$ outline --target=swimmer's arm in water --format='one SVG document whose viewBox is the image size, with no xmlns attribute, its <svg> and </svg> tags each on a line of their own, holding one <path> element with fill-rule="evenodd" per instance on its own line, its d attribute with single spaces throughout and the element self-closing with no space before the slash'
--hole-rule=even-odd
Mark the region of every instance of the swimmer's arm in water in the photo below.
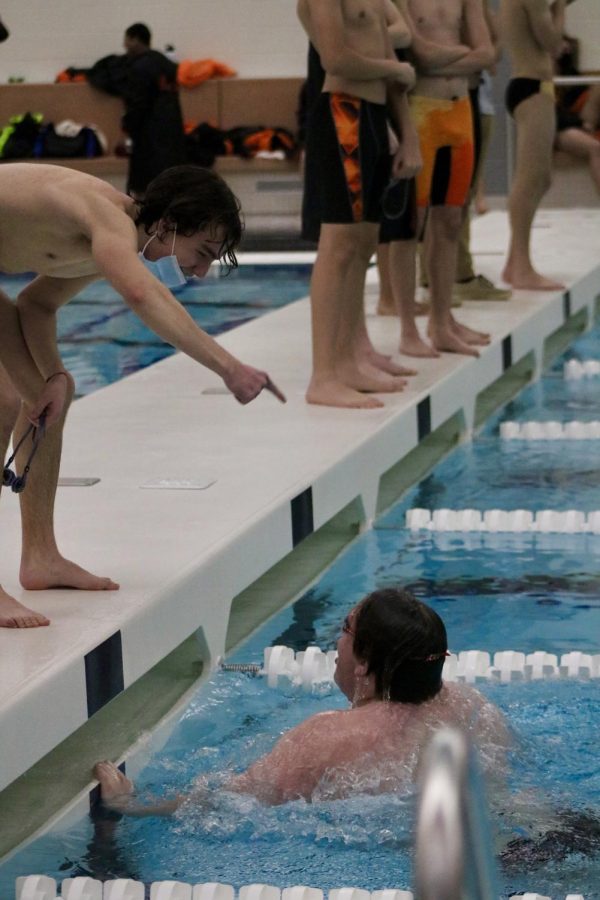
<svg viewBox="0 0 600 900">
<path fill-rule="evenodd" d="M 436 69 L 433 74 L 441 76 L 458 77 L 464 77 L 483 70 L 493 65 L 496 59 L 495 51 L 485 17 L 481 0 L 464 0 L 464 26 L 469 52 L 454 63 Z"/>
<path fill-rule="evenodd" d="M 310 801 L 315 790 L 324 773 L 332 766 L 335 753 L 335 737 L 333 719 L 337 713 L 328 712 L 315 715 L 284 734 L 269 753 L 260 758 L 241 774 L 230 779 L 225 786 L 227 790 L 250 794 L 266 805 L 276 805 L 293 800 L 302 799 Z"/>
<path fill-rule="evenodd" d="M 89 235 L 93 257 L 101 273 L 106 277 L 136 315 L 162 339 L 220 376 L 239 402 L 243 404 L 251 402 L 265 387 L 284 403 L 286 399 L 271 381 L 267 373 L 243 364 L 199 327 L 166 287 L 147 270 L 137 255 L 137 241 L 135 227 L 130 219 L 105 198 L 93 195 L 81 198 L 69 198 L 71 218 L 75 213 L 79 221 Z"/>
<path fill-rule="evenodd" d="M 412 79 L 412 66 L 397 60 L 395 56 L 391 59 L 383 56 L 379 58 L 363 56 L 347 44 L 342 8 L 342 0 L 302 0 L 297 4 L 298 16 L 310 39 L 319 53 L 322 65 L 328 75 L 355 81 L 368 81 L 384 79 L 396 80 L 402 83 L 410 83 Z"/>
<path fill-rule="evenodd" d="M 139 818 L 144 817 L 169 816 L 173 814 L 186 799 L 182 795 L 169 800 L 160 800 L 156 802 L 142 803 L 135 796 L 133 783 L 124 775 L 116 765 L 109 761 L 105 760 L 96 763 L 93 770 L 94 777 L 98 780 L 100 788 L 100 795 L 102 803 L 106 808 L 125 815 Z"/>
</svg>

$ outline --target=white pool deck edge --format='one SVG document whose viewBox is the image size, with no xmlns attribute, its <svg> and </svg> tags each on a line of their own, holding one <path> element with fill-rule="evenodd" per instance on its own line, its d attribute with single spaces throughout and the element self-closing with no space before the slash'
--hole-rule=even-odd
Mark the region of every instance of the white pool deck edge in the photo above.
<svg viewBox="0 0 600 900">
<path fill-rule="evenodd" d="M 588 307 L 591 317 L 600 288 L 600 210 L 541 211 L 533 233 L 533 257 L 541 270 L 566 282 L 568 293 L 516 292 L 510 302 L 471 302 L 455 312 L 458 319 L 492 334 L 492 343 L 475 359 L 444 354 L 439 360 L 416 360 L 419 371 L 402 394 L 386 396 L 382 410 L 357 411 L 308 406 L 303 399 L 310 368 L 310 312 L 307 298 L 222 335 L 219 340 L 240 359 L 267 370 L 289 397 L 285 406 L 266 394 L 245 408 L 226 395 L 209 392 L 221 384 L 216 376 L 179 354 L 74 403 L 67 426 L 61 475 L 101 477 L 97 485 L 85 488 L 59 487 L 56 523 L 62 553 L 97 573 L 109 575 L 121 584 L 120 592 L 23 591 L 17 582 L 20 534 L 17 496 L 3 492 L 0 514 L 3 547 L 0 582 L 27 605 L 49 616 L 51 627 L 16 631 L 0 628 L 0 791 L 67 737 L 122 688 L 128 687 L 196 630 L 202 627 L 212 662 L 223 652 L 232 599 L 289 553 L 301 538 L 319 527 L 360 495 L 367 521 L 374 516 L 380 477 L 417 445 L 421 438 L 462 409 L 468 427 L 473 423 L 476 395 L 532 350 L 541 365 L 544 339 L 580 310 Z M 479 271 L 498 281 L 508 237 L 506 214 L 497 211 L 474 221 L 472 242 Z M 375 316 L 376 274 L 370 271 L 366 298 L 369 331 L 377 348 L 393 354 L 398 341 L 398 322 Z M 206 490 L 143 490 L 140 485 L 161 478 L 215 480 Z"/>
</svg>

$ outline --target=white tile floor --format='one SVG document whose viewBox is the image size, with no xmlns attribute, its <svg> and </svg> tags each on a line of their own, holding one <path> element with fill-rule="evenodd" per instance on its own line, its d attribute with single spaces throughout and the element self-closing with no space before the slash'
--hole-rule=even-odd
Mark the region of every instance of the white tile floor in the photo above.
<svg viewBox="0 0 600 900">
<path fill-rule="evenodd" d="M 315 529 L 359 494 L 372 516 L 380 476 L 418 443 L 416 405 L 430 395 L 432 429 L 462 407 L 469 422 L 477 393 L 502 373 L 502 342 L 511 334 L 513 362 L 533 348 L 539 355 L 544 337 L 563 323 L 563 295 L 519 292 L 507 303 L 472 302 L 456 312 L 470 326 L 490 331 L 494 339 L 478 361 L 445 354 L 438 360 L 419 361 L 419 372 L 405 392 L 385 399 L 385 408 L 368 412 L 308 407 L 303 398 L 310 368 L 309 305 L 305 299 L 224 335 L 221 342 L 242 359 L 266 369 L 289 397 L 285 407 L 267 394 L 245 408 L 217 391 L 219 380 L 180 354 L 75 403 L 67 428 L 62 471 L 63 476 L 98 476 L 102 481 L 90 488 L 59 488 L 56 525 L 62 552 L 99 574 L 107 574 L 122 584 L 119 593 L 23 592 L 18 583 L 19 522 L 17 496 L 3 493 L 0 515 L 3 547 L 0 563 L 0 582 L 28 605 L 51 617 L 50 628 L 22 631 L 0 630 L 0 790 L 87 719 L 85 656 L 114 633 L 121 632 L 124 686 L 128 686 L 197 628 L 202 627 L 214 656 L 222 651 L 231 599 L 291 550 L 293 545 L 290 500 L 311 487 Z M 544 273 L 564 280 L 570 288 L 572 313 L 592 303 L 600 291 L 600 212 L 593 210 L 541 211 L 533 233 L 533 258 Z M 493 212 L 474 222 L 473 241 L 478 271 L 497 280 L 509 231 L 505 213 Z M 374 316 L 376 274 L 371 271 L 367 293 L 368 325 L 376 347 L 393 354 L 398 340 L 398 323 Z M 213 482 L 204 490 L 141 489 L 145 483 L 165 478 Z"/>
</svg>

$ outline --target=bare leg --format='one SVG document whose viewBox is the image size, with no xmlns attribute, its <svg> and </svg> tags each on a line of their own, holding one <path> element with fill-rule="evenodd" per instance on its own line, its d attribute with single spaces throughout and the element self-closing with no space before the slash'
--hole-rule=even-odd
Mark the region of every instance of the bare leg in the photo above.
<svg viewBox="0 0 600 900">
<path fill-rule="evenodd" d="M 377 398 L 364 396 L 362 392 L 387 392 L 401 390 L 404 385 L 403 380 L 386 374 L 371 364 L 356 360 L 357 340 L 364 317 L 363 299 L 366 270 L 376 244 L 377 224 L 356 223 L 347 225 L 322 224 L 318 251 L 311 286 L 313 370 L 306 396 L 307 402 L 322 405 L 355 408 L 376 408 L 383 405 Z"/>
<path fill-rule="evenodd" d="M 391 375 L 398 376 L 414 375 L 416 372 L 393 362 L 391 357 L 376 351 L 369 338 L 365 321 L 363 316 L 357 337 L 357 359 L 362 359 L 374 366 Z M 377 262 L 379 278 L 379 299 L 376 311 L 378 315 L 388 316 L 395 316 L 396 312 L 390 279 L 389 264 L 389 244 L 379 243 L 377 249 Z"/>
<path fill-rule="evenodd" d="M 591 175 L 598 193 L 600 196 L 600 142 L 594 137 L 581 129 L 569 128 L 557 134 L 555 145 L 557 149 L 588 160 Z"/>
<path fill-rule="evenodd" d="M 479 178 L 476 184 L 475 191 L 474 202 L 475 210 L 478 215 L 483 215 L 489 211 L 489 206 L 486 198 L 484 178 L 482 173 Z"/>
<path fill-rule="evenodd" d="M 22 527 L 22 555 L 20 571 L 21 584 L 28 590 L 41 590 L 49 588 L 67 587 L 85 590 L 116 590 L 120 586 L 109 578 L 96 576 L 63 557 L 57 547 L 54 530 L 54 508 L 62 445 L 62 434 L 66 407 L 63 419 L 51 428 L 44 437 L 28 476 L 27 488 L 20 496 Z M 27 419 L 23 409 L 17 423 L 17 433 L 22 433 L 27 426 Z M 27 448 L 22 447 L 16 458 L 21 469 L 27 456 Z"/>
<path fill-rule="evenodd" d="M 377 307 L 377 314 L 384 316 L 396 316 L 396 307 L 393 294 L 390 273 L 390 244 L 378 244 L 377 251 L 377 262 L 379 277 L 379 299 Z"/>
<path fill-rule="evenodd" d="M 399 347 L 400 352 L 410 356 L 433 358 L 439 356 L 438 352 L 421 338 L 415 322 L 416 310 L 415 298 L 416 288 L 416 264 L 417 242 L 413 241 L 394 241 L 390 246 L 390 264 L 392 275 L 392 282 L 397 311 L 400 319 L 401 333 Z M 420 209 L 419 214 L 422 220 L 424 214 Z M 421 221 L 418 231 L 422 225 Z"/>
<path fill-rule="evenodd" d="M 398 363 L 393 362 L 392 358 L 377 351 L 372 344 L 367 331 L 366 324 L 363 316 L 363 320 L 359 327 L 356 342 L 356 358 L 359 363 L 366 363 L 390 375 L 403 377 L 410 376 L 417 374 L 416 370 L 402 366 Z"/>
<path fill-rule="evenodd" d="M 111 579 L 95 576 L 61 556 L 56 545 L 53 520 L 55 496 L 59 469 L 65 411 L 62 421 L 50 428 L 43 440 L 30 470 L 26 490 L 20 495 L 23 539 L 20 579 L 24 588 L 34 590 L 56 587 L 70 587 L 88 590 L 111 590 L 119 588 Z M 16 307 L 8 299 L 0 296 L 0 332 L 3 336 L 2 362 L 10 373 L 13 384 L 25 402 L 32 403 L 41 392 L 44 382 L 33 361 L 21 334 Z M 22 409 L 16 424 L 16 433 L 20 434 L 29 426 L 25 413 Z M 17 459 L 17 467 L 21 472 L 27 449 L 23 447 Z"/>
<path fill-rule="evenodd" d="M 429 239 L 426 243 L 427 261 L 430 282 L 431 310 L 429 322 L 429 335 L 436 350 L 478 356 L 478 352 L 471 344 L 466 342 L 451 314 L 452 291 L 456 274 L 458 234 L 461 226 L 462 216 L 462 207 L 435 206 L 430 208 L 428 225 Z"/>
<path fill-rule="evenodd" d="M 551 176 L 552 150 L 555 136 L 555 109 L 553 99 L 545 94 L 537 94 L 521 102 L 514 111 L 517 135 L 516 164 L 508 202 L 511 236 L 507 260 L 503 274 L 504 280 L 519 289 L 540 290 L 561 290 L 565 285 L 542 276 L 534 269 L 530 255 L 530 243 L 531 229 L 535 213 L 550 184 Z"/>
<path fill-rule="evenodd" d="M 4 369 L 0 365 L 0 451 L 3 461 L 6 457 L 7 450 L 10 439 L 21 405 L 20 399 Z M 27 628 L 48 625 L 49 621 L 46 617 L 24 606 L 0 587 L 0 627 L 17 628 Z"/>
<path fill-rule="evenodd" d="M 583 121 L 583 126 L 586 131 L 592 134 L 600 128 L 600 84 L 595 84 L 590 87 L 587 99 L 581 111 L 581 117 Z"/>
</svg>

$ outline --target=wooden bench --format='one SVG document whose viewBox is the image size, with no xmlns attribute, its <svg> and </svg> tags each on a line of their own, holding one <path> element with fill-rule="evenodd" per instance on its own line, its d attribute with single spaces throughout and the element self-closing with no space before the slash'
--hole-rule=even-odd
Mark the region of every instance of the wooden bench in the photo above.
<svg viewBox="0 0 600 900">
<path fill-rule="evenodd" d="M 47 83 L 4 84 L 0 92 L 0 124 L 7 124 L 11 116 L 28 112 L 42 112 L 45 121 L 56 123 L 67 118 L 83 124 L 95 124 L 104 134 L 109 145 L 106 156 L 88 159 L 45 159 L 40 161 L 66 166 L 111 180 L 116 176 L 126 177 L 127 159 L 114 155 L 115 147 L 125 139 L 120 124 L 124 109 L 121 99 L 102 93 L 86 83 L 51 84 Z M 191 89 L 181 88 L 180 95 L 184 119 L 197 123 L 205 121 L 223 129 L 247 125 L 281 126 L 295 133 L 297 128 L 296 115 L 302 78 L 297 78 L 211 80 Z M 222 157 L 217 160 L 216 168 L 226 177 L 236 173 L 298 173 L 298 164 L 294 161 L 286 161 Z"/>
</svg>

